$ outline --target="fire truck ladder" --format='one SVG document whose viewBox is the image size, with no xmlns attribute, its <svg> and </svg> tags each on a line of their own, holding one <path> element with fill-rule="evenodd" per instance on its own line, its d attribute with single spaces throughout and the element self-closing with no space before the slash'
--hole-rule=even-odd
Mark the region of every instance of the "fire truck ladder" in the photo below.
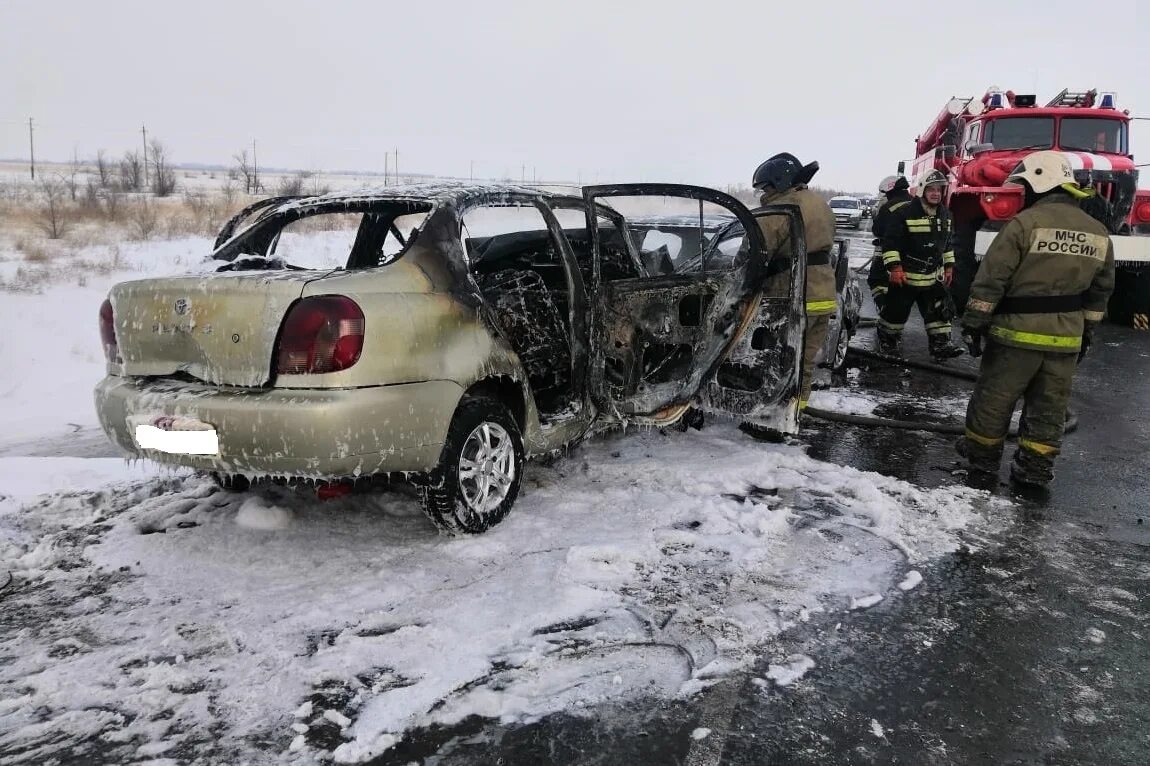
<svg viewBox="0 0 1150 766">
<path fill-rule="evenodd" d="M 1063 89 L 1059 94 L 1046 105 L 1048 107 L 1068 107 L 1091 106 L 1094 102 L 1096 95 L 1096 90 L 1093 89 L 1085 92 L 1071 92 L 1067 89 Z"/>
</svg>

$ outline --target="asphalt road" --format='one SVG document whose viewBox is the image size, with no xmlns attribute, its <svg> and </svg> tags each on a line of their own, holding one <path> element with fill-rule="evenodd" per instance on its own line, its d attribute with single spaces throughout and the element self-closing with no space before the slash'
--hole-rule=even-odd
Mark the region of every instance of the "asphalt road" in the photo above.
<svg viewBox="0 0 1150 766">
<path fill-rule="evenodd" d="M 828 615 L 785 633 L 764 651 L 760 667 L 711 689 L 687 703 L 651 702 L 591 711 L 585 717 L 553 716 L 530 725 L 506 727 L 474 719 L 454 728 L 419 732 L 377 763 L 492 764 L 889 764 L 1145 764 L 1150 762 L 1150 457 L 1150 397 L 1144 387 L 1150 372 L 1150 336 L 1106 325 L 1078 377 L 1074 402 L 1081 424 L 1067 439 L 1049 492 L 1018 494 L 1005 482 L 993 491 L 1016 501 L 1008 531 L 991 545 L 938 560 L 918 589 L 865 611 Z M 804 430 L 812 456 L 932 486 L 957 481 L 952 436 L 818 423 Z M 878 364 L 858 372 L 857 383 L 878 390 L 952 396 L 969 389 L 969 383 L 928 373 L 908 373 Z M 765 687 L 750 680 L 765 675 L 770 660 L 795 652 L 814 656 L 818 666 L 792 687 Z M 921 329 L 912 323 L 906 340 L 908 352 L 926 358 Z M 963 357 L 954 364 L 974 370 L 973 361 Z"/>
</svg>

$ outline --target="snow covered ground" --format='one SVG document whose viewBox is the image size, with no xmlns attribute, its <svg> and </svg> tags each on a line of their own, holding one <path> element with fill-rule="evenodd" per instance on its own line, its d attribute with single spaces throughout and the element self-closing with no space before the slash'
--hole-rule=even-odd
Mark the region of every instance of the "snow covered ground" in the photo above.
<svg viewBox="0 0 1150 766">
<path fill-rule="evenodd" d="M 918 566 L 962 544 L 978 547 L 1002 524 L 1001 501 L 962 486 L 927 490 L 893 479 L 811 459 L 796 447 L 756 444 L 723 422 L 685 433 L 634 430 L 599 438 L 553 462 L 529 467 L 518 504 L 506 522 L 479 538 L 453 539 L 436 535 L 408 489 L 361 494 L 322 504 L 306 492 L 274 487 L 248 495 L 222 491 L 203 476 L 105 457 L 38 457 L 45 442 L 58 445 L 94 432 L 91 389 L 104 373 L 95 315 L 107 289 L 115 280 L 195 269 L 210 242 L 193 239 L 120 246 L 120 268 L 80 284 L 63 277 L 37 295 L 0 295 L 1 353 L 18 364 L 0 367 L 0 587 L 10 569 L 12 581 L 0 595 L 0 763 L 42 763 L 63 752 L 100 761 L 302 763 L 355 762 L 385 751 L 413 729 L 476 715 L 512 721 L 643 698 L 681 696 L 742 669 L 781 629 L 810 617 L 906 597 L 921 581 Z M 784 657 L 760 683 L 786 685 L 819 663 L 817 657 Z M 829 391 L 811 404 L 833 407 L 845 400 Z M 83 442 L 73 454 L 94 454 Z"/>
</svg>

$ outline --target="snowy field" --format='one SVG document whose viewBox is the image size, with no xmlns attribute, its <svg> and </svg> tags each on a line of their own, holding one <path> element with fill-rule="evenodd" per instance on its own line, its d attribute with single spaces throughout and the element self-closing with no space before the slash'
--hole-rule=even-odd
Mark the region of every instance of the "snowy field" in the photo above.
<svg viewBox="0 0 1150 766">
<path fill-rule="evenodd" d="M 551 463 L 529 466 L 519 501 L 507 521 L 479 538 L 439 537 L 404 488 L 319 503 L 312 494 L 278 487 L 244 495 L 220 490 L 206 477 L 113 458 L 96 426 L 90 392 L 103 373 L 96 312 L 111 283 L 198 269 L 211 240 L 189 239 L 117 245 L 114 269 L 74 279 L 60 273 L 36 294 L 0 293 L 0 353 L 11 362 L 0 368 L 0 587 L 9 569 L 12 580 L 0 597 L 0 763 L 44 763 L 63 754 L 99 762 L 354 763 L 385 752 L 414 729 L 476 716 L 522 722 L 557 711 L 573 713 L 648 697 L 679 698 L 748 666 L 783 628 L 814 616 L 871 606 L 919 586 L 919 567 L 962 544 L 979 548 L 1005 522 L 1000 501 L 964 486 L 925 490 L 897 480 L 811 459 L 797 447 L 760 445 L 721 421 L 696 432 L 629 431 L 596 439 Z M 764 684 L 786 685 L 820 663 L 816 656 L 781 660 Z M 822 391 L 812 405 L 864 413 L 881 403 Z M 102 245 L 79 253 L 90 261 L 109 260 L 112 251 Z M 15 268 L 19 255 L 0 249 L 0 270 Z"/>
</svg>

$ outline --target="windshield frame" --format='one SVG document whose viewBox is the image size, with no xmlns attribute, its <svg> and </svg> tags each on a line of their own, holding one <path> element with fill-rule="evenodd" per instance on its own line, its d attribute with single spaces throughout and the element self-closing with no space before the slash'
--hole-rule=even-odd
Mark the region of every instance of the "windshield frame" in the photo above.
<svg viewBox="0 0 1150 766">
<path fill-rule="evenodd" d="M 828 203 L 832 209 L 861 210 L 862 204 L 857 198 L 838 197 L 830 199 Z"/>
</svg>

